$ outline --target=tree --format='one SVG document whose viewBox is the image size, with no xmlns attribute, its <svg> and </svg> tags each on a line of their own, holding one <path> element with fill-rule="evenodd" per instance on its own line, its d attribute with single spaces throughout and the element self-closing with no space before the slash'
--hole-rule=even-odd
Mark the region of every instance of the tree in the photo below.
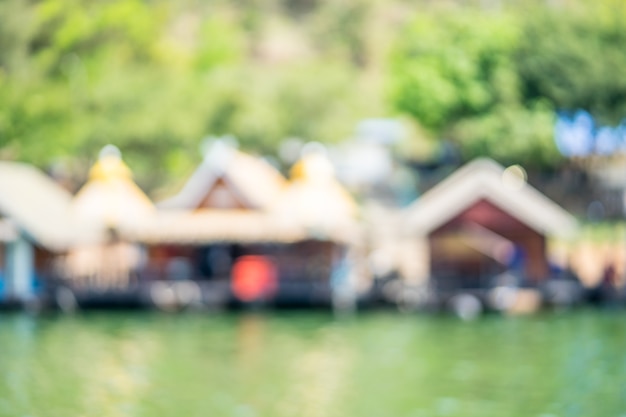
<svg viewBox="0 0 626 417">
<path fill-rule="evenodd" d="M 340 41 L 328 36 L 306 60 L 294 59 L 278 65 L 264 61 L 257 48 L 264 35 L 277 20 L 299 34 L 318 33 L 311 26 L 322 26 L 318 19 L 305 17 L 257 0 L 236 3 L 216 0 L 209 3 L 129 0 L 46 0 L 39 2 L 24 0 L 7 0 L 0 5 L 0 155 L 5 158 L 20 159 L 45 167 L 61 158 L 83 175 L 103 145 L 112 143 L 118 146 L 133 169 L 140 184 L 149 189 L 188 173 L 200 160 L 199 146 L 205 136 L 234 135 L 246 150 L 267 154 L 274 153 L 284 138 L 296 136 L 305 140 L 332 141 L 347 137 L 360 118 L 375 114 L 371 109 L 381 107 L 381 101 L 369 98 L 358 74 L 358 58 L 366 49 L 360 46 L 361 20 L 349 28 Z M 332 17 L 327 10 L 333 4 L 311 3 L 310 13 Z M 351 8 L 342 8 L 342 19 L 350 19 Z M 336 56 L 334 51 L 348 48 L 352 53 Z M 326 24 L 334 28 L 339 21 Z"/>
<path fill-rule="evenodd" d="M 626 5 L 622 2 L 605 1 L 580 11 L 570 10 L 556 12 L 552 11 L 538 14 L 525 22 L 519 46 L 516 51 L 515 60 L 519 73 L 524 102 L 530 104 L 538 100 L 547 100 L 555 109 L 563 111 L 587 110 L 603 124 L 616 124 L 626 117 L 626 79 L 623 75 L 626 64 Z"/>
<path fill-rule="evenodd" d="M 520 39 L 519 19 L 511 14 L 463 10 L 462 12 L 428 13 L 418 16 L 403 32 L 392 56 L 391 75 L 391 100 L 397 110 L 411 115 L 438 138 L 452 140 L 459 148 L 466 159 L 486 155 L 507 163 L 522 162 L 528 165 L 543 166 L 553 164 L 559 157 L 552 139 L 553 114 L 551 108 L 543 103 L 524 105 L 521 101 L 520 81 L 514 55 Z"/>
<path fill-rule="evenodd" d="M 494 106 L 516 100 L 517 88 L 511 53 L 517 40 L 518 32 L 515 20 L 506 15 L 495 15 L 465 11 L 461 13 L 431 13 L 418 16 L 403 32 L 393 52 L 391 66 L 391 99 L 397 109 L 412 115 L 426 127 L 439 131 L 445 131 L 459 119 L 483 114 L 490 111 Z"/>
</svg>

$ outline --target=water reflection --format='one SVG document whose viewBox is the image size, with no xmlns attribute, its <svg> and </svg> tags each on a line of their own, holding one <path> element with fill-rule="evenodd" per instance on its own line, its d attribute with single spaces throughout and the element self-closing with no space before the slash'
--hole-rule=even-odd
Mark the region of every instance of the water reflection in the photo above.
<svg viewBox="0 0 626 417">
<path fill-rule="evenodd" d="M 263 344 L 263 336 L 266 331 L 265 324 L 265 319 L 261 316 L 257 314 L 244 314 L 238 322 L 236 327 L 237 341 L 237 359 L 238 369 L 242 372 L 250 371 L 255 372 L 257 369 Z"/>
<path fill-rule="evenodd" d="M 92 354 L 92 365 L 89 369 L 90 382 L 87 386 L 83 398 L 83 406 L 84 414 L 89 414 L 96 410 L 107 416 L 121 416 L 136 415 L 137 400 L 141 399 L 145 391 L 149 386 L 149 372 L 151 361 L 155 356 L 155 346 L 149 337 L 139 337 L 130 339 L 123 339 L 114 345 L 97 351 Z"/>
<path fill-rule="evenodd" d="M 623 388 L 626 384 L 626 340 L 623 336 L 623 317 L 593 312 L 519 319 L 489 318 L 468 324 L 445 318 L 368 314 L 341 321 L 325 314 L 162 315 L 150 313 L 130 315 L 99 314 L 41 318 L 18 315 L 0 316 L 0 342 L 3 347 L 0 364 L 0 415 L 42 416 L 81 415 L 132 416 L 211 415 L 288 417 L 293 416 L 481 416 L 490 415 L 527 416 L 614 416 L 626 409 Z"/>
<path fill-rule="evenodd" d="M 33 340 L 34 322 L 23 316 L 17 318 L 7 325 L 14 335 L 10 343 L 1 343 L 5 351 L 3 365 L 6 365 L 6 372 L 3 372 L 3 390 L 7 390 L 7 397 L 13 398 L 12 402 L 2 401 L 2 409 L 8 412 L 20 409 L 27 409 L 31 401 L 31 392 L 29 389 L 29 375 L 22 370 L 30 368 L 33 364 Z M 19 352 L 20 354 L 15 356 L 15 360 L 8 360 L 12 352 Z"/>
<path fill-rule="evenodd" d="M 350 380 L 350 373 L 353 362 L 351 348 L 336 330 L 330 326 L 320 333 L 319 343 L 310 344 L 302 349 L 288 366 L 288 377 L 292 382 L 285 396 L 285 400 L 279 408 L 281 415 L 300 415 L 304 417 L 315 417 L 339 415 L 336 410 L 341 409 Z"/>
</svg>

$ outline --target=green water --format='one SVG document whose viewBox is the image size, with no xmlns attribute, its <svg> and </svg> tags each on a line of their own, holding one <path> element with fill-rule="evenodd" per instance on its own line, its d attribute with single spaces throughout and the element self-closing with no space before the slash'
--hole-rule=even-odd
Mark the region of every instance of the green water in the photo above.
<svg viewBox="0 0 626 417">
<path fill-rule="evenodd" d="M 408 416 L 626 416 L 626 312 L 586 312 L 547 314 L 530 318 L 489 317 L 468 324 L 452 318 L 373 313 L 338 319 L 323 313 L 165 315 L 154 313 L 99 313 L 35 318 L 24 315 L 0 315 L 0 416 L 186 416 L 282 417 L 291 416 L 395 417 Z"/>
</svg>

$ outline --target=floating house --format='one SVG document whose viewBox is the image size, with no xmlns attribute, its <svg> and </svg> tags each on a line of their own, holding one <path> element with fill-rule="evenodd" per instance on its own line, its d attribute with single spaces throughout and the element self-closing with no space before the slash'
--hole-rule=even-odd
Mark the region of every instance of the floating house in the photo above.
<svg viewBox="0 0 626 417">
<path fill-rule="evenodd" d="M 67 211 L 74 221 L 73 230 L 80 233 L 80 239 L 70 240 L 66 251 L 55 262 L 61 285 L 55 293 L 59 304 L 75 305 L 102 304 L 136 304 L 153 303 L 162 307 L 186 305 L 193 302 L 209 305 L 224 305 L 236 301 L 293 302 L 303 304 L 329 303 L 333 299 L 333 288 L 347 288 L 350 275 L 348 248 L 355 242 L 358 230 L 355 220 L 356 204 L 334 179 L 328 161 L 318 156 L 307 156 L 293 168 L 291 181 L 287 181 L 277 170 L 263 160 L 218 143 L 211 150 L 180 192 L 156 207 L 133 181 L 131 173 L 115 147 L 106 147 L 90 171 L 89 179 L 69 203 Z"/>
<path fill-rule="evenodd" d="M 274 211 L 279 218 L 295 221 L 299 228 L 301 236 L 297 241 L 289 245 L 280 247 L 274 254 L 279 263 L 281 282 L 279 296 L 286 301 L 294 299 L 303 304 L 312 299 L 329 300 L 339 304 L 352 302 L 369 286 L 369 274 L 361 269 L 365 247 L 360 247 L 363 234 L 357 221 L 358 207 L 352 197 L 335 178 L 333 166 L 323 153 L 310 153 L 302 157 L 291 169 L 289 184 L 274 206 Z"/>
<path fill-rule="evenodd" d="M 378 275 L 393 276 L 388 282 L 395 285 L 398 274 L 408 287 L 432 289 L 438 294 L 453 294 L 468 290 L 490 290 L 497 286 L 540 287 L 553 273 L 547 254 L 547 239 L 552 236 L 569 236 L 576 230 L 576 221 L 571 215 L 526 183 L 520 167 L 504 168 L 491 160 L 481 159 L 471 162 L 431 189 L 398 216 L 385 211 L 374 216 L 385 221 L 367 236 L 362 229 L 358 205 L 335 178 L 333 168 L 323 152 L 308 152 L 291 168 L 289 180 L 267 162 L 217 142 L 178 194 L 155 206 L 132 179 L 132 173 L 115 147 L 106 147 L 89 173 L 89 179 L 74 197 L 41 172 L 21 163 L 0 162 L 0 301 L 26 302 L 34 297 L 42 284 L 69 291 L 74 303 L 83 300 L 100 302 L 115 301 L 181 306 L 196 302 L 206 305 L 224 305 L 234 302 L 262 302 L 278 305 L 350 305 L 371 286 L 369 266 L 377 266 Z M 366 262 L 365 253 L 374 247 L 373 240 L 385 240 L 378 251 Z"/>
<path fill-rule="evenodd" d="M 570 236 L 576 227 L 576 220 L 563 209 L 526 183 L 523 170 L 519 167 L 505 169 L 491 160 L 479 159 L 466 165 L 429 191 L 407 209 L 403 223 L 404 236 L 409 235 L 417 241 L 422 252 L 418 255 L 429 261 L 423 265 L 415 281 L 429 284 L 441 292 L 472 288 L 485 288 L 495 285 L 494 281 L 506 271 L 517 280 L 517 285 L 536 286 L 550 277 L 551 271 L 546 251 L 547 236 Z"/>
<path fill-rule="evenodd" d="M 0 167 L 0 297 L 4 301 L 26 302 L 33 298 L 49 280 L 53 279 L 53 265 L 55 257 L 66 252 L 76 238 L 74 223 L 69 212 L 72 195 L 43 173 L 31 166 L 20 163 L 2 161 Z"/>
<path fill-rule="evenodd" d="M 74 220 L 76 229 L 80 226 L 81 239 L 74 240 L 65 254 L 57 260 L 57 270 L 67 291 L 71 291 L 72 303 L 113 303 L 125 299 L 135 302 L 141 289 L 139 279 L 145 264 L 145 258 L 142 246 L 125 235 L 125 229 L 154 215 L 155 209 L 151 201 L 133 181 L 131 171 L 122 160 L 119 150 L 112 146 L 107 146 L 101 152 L 98 160 L 90 170 L 88 181 L 84 184 L 71 201 L 69 205 L 69 212 Z"/>
<path fill-rule="evenodd" d="M 329 163 L 317 157 L 307 157 L 293 168 L 291 181 L 287 181 L 278 171 L 266 162 L 218 142 L 210 151 L 179 194 L 159 204 L 157 214 L 124 230 L 126 235 L 146 246 L 148 257 L 147 275 L 156 280 L 170 282 L 193 281 L 198 284 L 204 300 L 210 303 L 223 304 L 239 298 L 237 281 L 247 281 L 240 271 L 254 270 L 265 277 L 255 281 L 271 281 L 266 292 L 259 288 L 259 297 L 274 303 L 291 302 L 305 304 L 331 301 L 331 277 L 338 276 L 347 252 L 335 248 L 344 247 L 354 240 L 356 225 L 353 218 L 356 206 L 349 196 L 332 178 L 332 172 L 318 172 L 314 166 L 330 167 Z"/>
<path fill-rule="evenodd" d="M 237 257 L 259 253 L 258 246 L 272 242 L 287 242 L 296 238 L 292 226 L 269 214 L 270 207 L 283 191 L 286 181 L 280 173 L 265 161 L 218 142 L 209 151 L 200 165 L 177 195 L 158 204 L 158 213 L 146 221 L 137 223 L 126 231 L 147 246 L 149 261 L 148 274 L 156 280 L 177 281 L 190 280 L 212 282 L 213 292 L 225 293 L 228 289 L 232 266 Z"/>
</svg>

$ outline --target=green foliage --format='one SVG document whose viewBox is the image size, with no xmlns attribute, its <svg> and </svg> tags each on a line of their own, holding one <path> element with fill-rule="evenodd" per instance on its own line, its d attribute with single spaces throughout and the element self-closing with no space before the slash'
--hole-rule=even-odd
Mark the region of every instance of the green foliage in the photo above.
<svg viewBox="0 0 626 417">
<path fill-rule="evenodd" d="M 246 41 L 243 35 L 237 26 L 223 18 L 218 18 L 212 17 L 201 23 L 198 38 L 198 45 L 194 63 L 198 71 L 206 71 L 221 65 L 231 65 L 240 63 L 245 55 Z"/>
<path fill-rule="evenodd" d="M 618 3 L 603 2 L 604 8 L 585 10 L 585 13 L 572 13 L 568 14 L 549 12 L 535 16 L 526 23 L 520 44 L 516 51 L 516 61 L 526 102 L 531 102 L 538 99 L 548 100 L 554 108 L 562 110 L 586 109 L 599 119 L 601 123 L 612 124 L 619 122 L 626 116 L 626 79 L 623 74 L 626 63 L 626 4 Z"/>
<path fill-rule="evenodd" d="M 411 115 L 436 137 L 456 141 L 466 159 L 483 154 L 504 162 L 521 162 L 527 165 L 552 166 L 562 161 L 553 143 L 554 113 L 561 110 L 587 109 L 603 123 L 615 123 L 626 117 L 626 80 L 622 75 L 626 62 L 626 27 L 623 23 L 626 17 L 626 7 L 621 1 L 605 0 L 594 5 L 581 1 L 558 7 L 537 4 L 531 9 L 525 9 L 523 3 L 513 3 L 497 12 L 479 10 L 457 9 L 420 14 L 403 29 L 391 56 L 390 101 L 397 110 Z"/>
<path fill-rule="evenodd" d="M 272 155 L 286 137 L 332 142 L 349 137 L 359 119 L 397 114 L 411 117 L 425 143 L 448 138 L 457 143 L 465 159 L 484 154 L 503 161 L 545 166 L 560 162 L 552 140 L 553 113 L 559 109 L 586 108 L 603 121 L 616 121 L 626 115 L 626 79 L 620 76 L 626 66 L 625 6 L 618 0 L 603 0 L 593 6 L 585 0 L 574 0 L 555 9 L 543 2 L 501 1 L 495 11 L 484 1 L 481 9 L 453 1 L 442 5 L 424 0 L 355 0 L 347 3 L 328 0 L 226 0 L 170 2 L 166 0 L 5 0 L 0 3 L 0 157 L 25 160 L 44 167 L 61 160 L 83 175 L 100 147 L 111 142 L 120 147 L 142 185 L 149 189 L 187 174 L 199 160 L 199 144 L 205 136 L 234 135 L 246 150 Z"/>
<path fill-rule="evenodd" d="M 289 51 L 285 63 L 275 63 L 271 52 L 283 46 L 267 36 L 279 21 L 295 34 L 316 31 L 306 26 L 302 28 L 279 10 L 257 1 L 239 5 L 216 1 L 205 4 L 191 1 L 175 4 L 162 0 L 148 2 L 137 0 L 47 0 L 37 3 L 20 0 L 7 0 L 0 4 L 0 84 L 0 156 L 21 159 L 44 166 L 60 159 L 83 168 L 89 164 L 103 145 L 113 143 L 120 147 L 143 186 L 150 188 L 189 171 L 199 160 L 199 142 L 208 135 L 234 134 L 245 149 L 272 154 L 283 139 L 296 136 L 306 140 L 335 141 L 349 135 L 359 118 L 378 113 L 379 101 L 355 93 L 362 83 L 354 65 L 337 56 L 331 40 L 309 47 L 305 34 L 295 50 L 311 50 L 303 59 Z M 306 3 L 281 5 L 288 14 L 298 10 L 296 19 L 308 18 Z M 346 33 L 347 39 L 340 44 L 360 44 L 358 20 Z M 327 16 L 331 3 L 322 5 Z M 342 9 L 349 18 L 350 9 Z"/>
<path fill-rule="evenodd" d="M 548 167 L 560 160 L 560 156 L 553 142 L 554 114 L 550 107 L 539 106 L 529 109 L 519 106 L 501 106 L 492 111 L 478 117 L 464 119 L 458 122 L 453 129 L 452 137 L 459 141 L 463 155 L 467 159 L 487 155 L 505 164 L 512 164 L 522 162 L 527 166 L 540 167 Z"/>
<path fill-rule="evenodd" d="M 468 159 L 479 156 L 490 156 L 504 163 L 523 162 L 527 165 L 544 166 L 553 164 L 560 159 L 552 140 L 553 118 L 552 108 L 544 104 L 523 106 L 519 72 L 516 66 L 514 53 L 522 37 L 520 17 L 509 13 L 486 13 L 481 11 L 449 12 L 420 15 L 404 30 L 392 56 L 391 100 L 397 109 L 413 116 L 436 136 L 451 139 L 458 144 L 464 158 Z"/>
<path fill-rule="evenodd" d="M 488 112 L 498 104 L 515 100 L 515 78 L 510 52 L 518 37 L 515 20 L 505 15 L 490 15 L 478 13 L 449 13 L 443 14 L 437 13 L 421 15 L 410 24 L 403 34 L 392 56 L 392 100 L 398 109 L 416 116 L 424 126 L 435 129 L 446 129 L 451 121 Z"/>
</svg>

